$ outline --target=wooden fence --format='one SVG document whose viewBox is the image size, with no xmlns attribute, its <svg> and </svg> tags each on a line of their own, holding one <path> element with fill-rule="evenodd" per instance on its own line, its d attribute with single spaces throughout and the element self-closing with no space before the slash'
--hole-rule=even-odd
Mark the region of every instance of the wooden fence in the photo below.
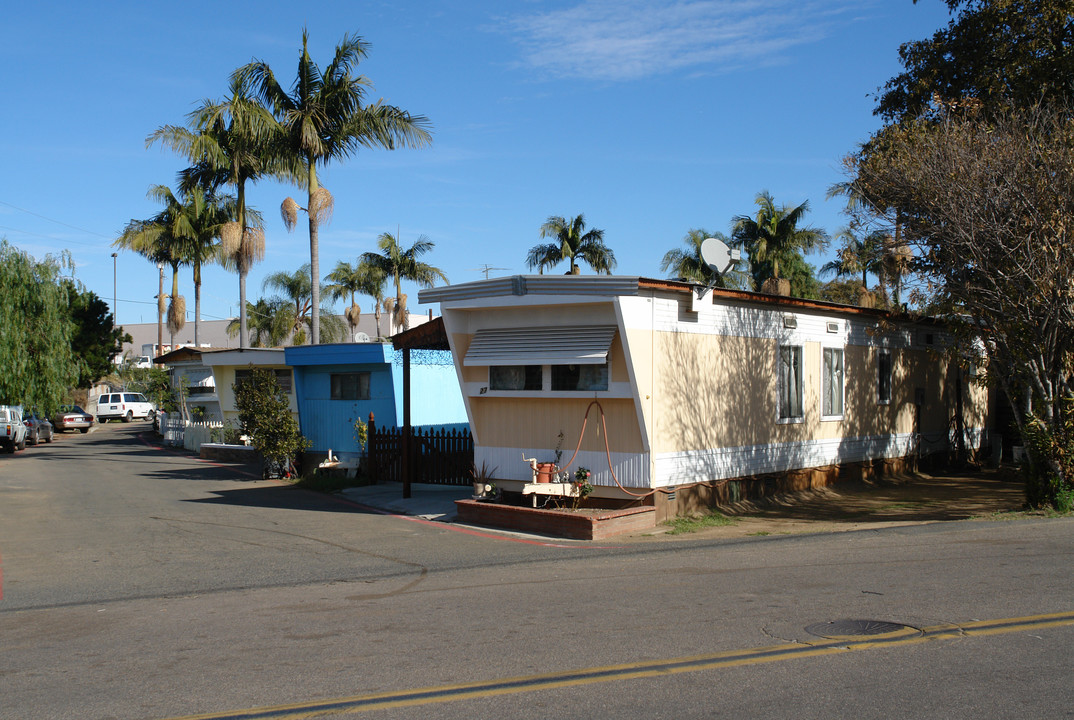
<svg viewBox="0 0 1074 720">
<path fill-rule="evenodd" d="M 409 439 L 405 436 L 405 429 L 393 427 L 377 428 L 371 415 L 368 425 L 368 457 L 367 464 L 370 473 L 376 482 L 405 482 L 467 486 L 473 483 L 472 471 L 474 456 L 473 438 L 469 430 L 424 430 L 411 428 Z M 404 463 L 404 452 L 407 447 L 409 451 Z"/>
</svg>

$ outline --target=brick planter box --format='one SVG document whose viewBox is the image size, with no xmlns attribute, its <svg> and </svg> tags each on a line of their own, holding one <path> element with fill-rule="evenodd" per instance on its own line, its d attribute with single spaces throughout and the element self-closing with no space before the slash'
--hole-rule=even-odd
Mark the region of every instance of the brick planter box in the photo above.
<svg viewBox="0 0 1074 720">
<path fill-rule="evenodd" d="M 583 540 L 599 540 L 625 533 L 647 530 L 655 527 L 655 508 L 650 506 L 619 509 L 584 509 L 577 511 L 540 509 L 483 502 L 472 500 L 456 500 L 458 521 L 483 526 L 538 533 L 565 538 Z"/>
</svg>

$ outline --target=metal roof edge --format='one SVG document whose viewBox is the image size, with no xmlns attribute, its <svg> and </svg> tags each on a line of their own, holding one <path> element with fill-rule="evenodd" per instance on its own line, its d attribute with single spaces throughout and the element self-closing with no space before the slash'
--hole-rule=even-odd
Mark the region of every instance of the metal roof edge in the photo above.
<svg viewBox="0 0 1074 720">
<path fill-rule="evenodd" d="M 700 286 L 692 282 L 634 276 L 596 275 L 516 275 L 421 290 L 418 295 L 419 303 L 448 303 L 500 297 L 539 296 L 635 296 L 644 291 L 661 291 L 687 294 L 695 292 Z M 713 297 L 787 309 L 808 310 L 872 317 L 878 320 L 910 322 L 943 325 L 943 320 L 927 316 L 876 308 L 868 308 L 831 302 L 732 289 L 712 288 Z"/>
<path fill-rule="evenodd" d="M 462 301 L 493 297 L 503 297 L 537 295 L 565 295 L 602 296 L 637 295 L 640 277 L 634 276 L 583 275 L 515 275 L 467 283 L 420 290 L 418 296 L 419 303 L 437 303 Z"/>
</svg>

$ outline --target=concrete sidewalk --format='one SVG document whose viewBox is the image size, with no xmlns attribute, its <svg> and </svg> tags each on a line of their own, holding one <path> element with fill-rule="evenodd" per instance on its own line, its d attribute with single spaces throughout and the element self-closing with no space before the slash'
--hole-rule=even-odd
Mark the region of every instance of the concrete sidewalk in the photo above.
<svg viewBox="0 0 1074 720">
<path fill-rule="evenodd" d="M 384 483 L 366 486 L 349 488 L 340 491 L 350 501 L 388 512 L 419 517 L 425 519 L 446 522 L 453 522 L 456 516 L 455 500 L 472 498 L 473 486 L 451 486 L 413 483 L 411 487 L 411 498 L 403 499 L 403 485 L 399 483 Z"/>
</svg>

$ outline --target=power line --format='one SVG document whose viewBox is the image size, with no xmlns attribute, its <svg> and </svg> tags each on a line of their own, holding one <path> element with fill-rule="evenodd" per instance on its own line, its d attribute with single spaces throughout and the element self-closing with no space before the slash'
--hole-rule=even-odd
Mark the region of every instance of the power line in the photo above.
<svg viewBox="0 0 1074 720">
<path fill-rule="evenodd" d="M 23 213 L 72 229 L 91 235 L 110 240 L 115 239 L 110 236 L 99 233 L 66 223 L 14 205 L 5 201 L 0 200 L 0 205 L 6 206 Z"/>
</svg>

